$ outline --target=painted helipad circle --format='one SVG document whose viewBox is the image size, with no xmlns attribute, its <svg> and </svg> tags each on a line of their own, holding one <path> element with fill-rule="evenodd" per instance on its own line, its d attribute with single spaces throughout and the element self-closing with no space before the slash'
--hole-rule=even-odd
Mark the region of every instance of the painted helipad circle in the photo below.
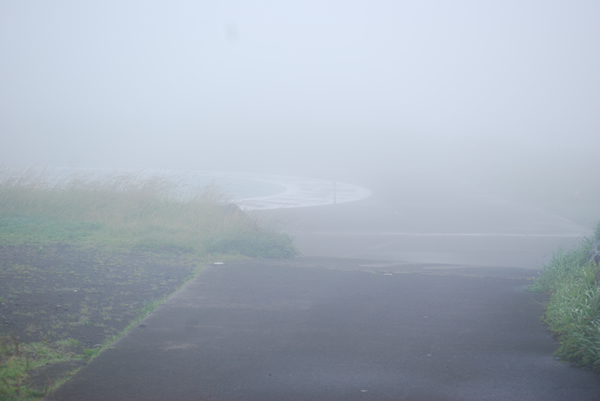
<svg viewBox="0 0 600 401">
<path fill-rule="evenodd" d="M 302 207 L 318 206 L 355 201 L 369 197 L 372 193 L 367 189 L 355 185 L 325 180 L 311 178 L 240 173 L 217 173 L 215 177 L 249 180 L 261 183 L 284 188 L 282 192 L 264 196 L 242 197 L 234 200 L 243 210 L 260 210 Z"/>
</svg>

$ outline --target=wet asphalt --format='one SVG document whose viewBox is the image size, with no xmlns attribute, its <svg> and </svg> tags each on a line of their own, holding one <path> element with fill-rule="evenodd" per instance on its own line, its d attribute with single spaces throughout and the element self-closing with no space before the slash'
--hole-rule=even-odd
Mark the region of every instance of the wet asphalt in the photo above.
<svg viewBox="0 0 600 401">
<path fill-rule="evenodd" d="M 291 209 L 275 218 L 285 219 L 305 256 L 289 260 L 247 260 L 211 266 L 55 392 L 48 400 L 600 400 L 600 374 L 567 365 L 552 357 L 557 344 L 540 321 L 546 296 L 525 291 L 549 252 L 587 232 L 585 228 L 539 210 L 499 199 L 472 186 L 446 188 L 446 203 L 428 201 L 427 187 L 417 194 L 386 192 L 390 178 L 372 183 L 374 196 L 363 201 L 327 207 Z"/>
</svg>

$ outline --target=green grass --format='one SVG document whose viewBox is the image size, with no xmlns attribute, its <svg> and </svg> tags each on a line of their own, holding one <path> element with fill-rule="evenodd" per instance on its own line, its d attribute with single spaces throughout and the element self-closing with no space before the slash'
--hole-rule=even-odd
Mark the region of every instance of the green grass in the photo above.
<svg viewBox="0 0 600 401">
<path fill-rule="evenodd" d="M 8 245 L 27 243 L 37 243 L 41 247 L 49 243 L 65 243 L 83 246 L 103 246 L 116 249 L 158 250 L 167 249 L 193 253 L 200 256 L 219 254 L 234 254 L 252 257 L 286 258 L 298 254 L 287 234 L 266 229 L 250 218 L 234 205 L 230 204 L 219 189 L 213 185 L 197 190 L 184 190 L 181 186 L 181 176 L 147 176 L 143 174 L 123 173 L 100 178 L 90 175 L 73 175 L 57 181 L 50 172 L 31 169 L 18 171 L 4 168 L 0 170 L 0 243 Z"/>
<path fill-rule="evenodd" d="M 25 382 L 29 372 L 52 363 L 73 360 L 82 358 L 73 352 L 73 348 L 78 347 L 78 342 L 72 339 L 68 339 L 50 344 L 43 342 L 26 344 L 18 342 L 14 336 L 0 336 L 0 400 L 19 400 L 36 399 L 45 395 L 46 391 L 37 391 L 29 389 Z M 48 391 L 52 391 L 56 384 L 48 380 Z"/>
<path fill-rule="evenodd" d="M 597 286 L 596 279 L 599 269 L 597 265 L 589 262 L 589 252 L 595 239 L 600 239 L 600 223 L 598 223 L 593 237 L 584 238 L 578 247 L 569 251 L 560 250 L 555 254 L 550 262 L 544 266 L 542 274 L 529 289 L 533 291 L 550 293 L 551 297 L 546 309 L 543 319 L 559 342 L 559 348 L 555 353 L 556 357 L 582 367 L 588 367 L 598 371 L 600 366 L 600 292 Z"/>
</svg>

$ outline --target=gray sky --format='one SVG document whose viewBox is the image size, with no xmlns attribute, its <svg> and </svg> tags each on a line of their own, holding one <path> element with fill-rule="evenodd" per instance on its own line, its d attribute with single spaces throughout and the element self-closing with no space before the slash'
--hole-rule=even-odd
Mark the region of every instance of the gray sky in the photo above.
<svg viewBox="0 0 600 401">
<path fill-rule="evenodd" d="M 2 1 L 0 8 L 0 161 L 6 164 L 76 165 L 95 167 L 121 167 L 238 170 L 275 173 L 299 172 L 306 164 L 318 165 L 324 172 L 359 164 L 389 169 L 394 158 L 430 158 L 451 150 L 469 152 L 469 147 L 510 148 L 512 142 L 524 148 L 536 143 L 560 147 L 567 143 L 600 142 L 600 2 L 596 1 L 336 1 L 97 1 Z"/>
</svg>

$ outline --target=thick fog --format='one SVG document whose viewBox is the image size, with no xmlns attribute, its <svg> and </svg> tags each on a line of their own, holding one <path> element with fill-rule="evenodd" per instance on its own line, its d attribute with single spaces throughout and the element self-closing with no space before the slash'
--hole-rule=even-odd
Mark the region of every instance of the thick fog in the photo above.
<svg viewBox="0 0 600 401">
<path fill-rule="evenodd" d="M 341 172 L 391 170 L 417 162 L 436 167 L 453 164 L 471 169 L 511 163 L 510 159 L 550 159 L 566 150 L 590 160 L 592 145 L 600 144 L 600 45 L 600 3 L 593 1 L 518 1 L 299 1 L 160 1 L 3 1 L 0 5 L 0 159 L 4 165 L 28 165 L 192 169 L 333 177 Z"/>
</svg>

